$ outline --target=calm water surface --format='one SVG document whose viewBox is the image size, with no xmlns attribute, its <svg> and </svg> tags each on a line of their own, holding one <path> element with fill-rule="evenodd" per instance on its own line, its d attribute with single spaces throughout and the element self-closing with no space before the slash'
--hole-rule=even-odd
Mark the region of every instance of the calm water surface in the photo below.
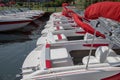
<svg viewBox="0 0 120 80">
<path fill-rule="evenodd" d="M 21 69 L 20 69 L 22 66 L 24 60 L 29 53 L 36 47 L 36 43 L 37 39 L 41 36 L 41 29 L 42 31 L 44 24 L 45 26 L 45 23 L 48 19 L 48 15 L 46 19 L 46 17 L 41 18 L 40 20 L 36 20 L 36 23 L 40 25 L 36 27 L 36 25 L 32 24 L 29 25 L 25 28 L 24 29 L 10 32 L 4 32 L 0 33 L 0 80 L 20 80 L 20 78 L 16 76 L 21 73 Z M 28 30 L 30 31 L 27 31 Z"/>
<path fill-rule="evenodd" d="M 21 71 L 20 69 L 22 65 L 24 60 L 29 53 L 36 47 L 36 40 L 32 40 L 30 41 L 20 42 L 12 43 L 1 45 L 0 46 L 0 80 L 20 80 L 16 78 L 16 75 L 22 72 Z"/>
</svg>

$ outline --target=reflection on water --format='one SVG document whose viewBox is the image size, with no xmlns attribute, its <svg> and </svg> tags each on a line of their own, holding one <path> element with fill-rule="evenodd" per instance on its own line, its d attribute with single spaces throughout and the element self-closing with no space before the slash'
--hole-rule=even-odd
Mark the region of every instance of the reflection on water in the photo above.
<svg viewBox="0 0 120 80">
<path fill-rule="evenodd" d="M 33 23 L 30 24 L 25 27 L 25 28 L 13 31 L 4 32 L 0 32 L 0 80 L 20 80 L 20 78 L 17 78 L 16 75 L 21 73 L 21 69 L 20 69 L 22 66 L 24 60 L 29 53 L 36 47 L 36 43 L 37 39 L 41 36 L 41 31 L 43 28 L 43 27 L 48 19 L 49 17 L 49 15 L 44 15 L 44 16 L 37 20 Z"/>
</svg>

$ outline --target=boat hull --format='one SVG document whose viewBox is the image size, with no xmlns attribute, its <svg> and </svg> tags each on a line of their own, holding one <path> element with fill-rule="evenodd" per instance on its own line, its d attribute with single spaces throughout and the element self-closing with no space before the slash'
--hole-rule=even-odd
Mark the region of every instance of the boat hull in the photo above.
<svg viewBox="0 0 120 80">
<path fill-rule="evenodd" d="M 120 72 L 120 68 L 110 66 L 108 63 L 97 64 L 93 64 L 89 65 L 89 67 L 90 68 L 86 69 L 86 65 L 77 65 L 71 66 L 61 67 L 51 68 L 44 70 L 39 70 L 39 69 L 36 71 L 32 69 L 36 69 L 40 67 L 38 67 L 41 60 L 42 61 L 41 59 L 40 61 L 40 54 L 42 53 L 43 45 L 40 46 L 39 46 L 28 55 L 23 64 L 22 68 L 22 72 L 23 78 L 20 80 L 38 80 L 36 79 L 41 80 L 51 80 L 49 79 L 54 80 L 54 79 L 57 80 L 55 79 L 60 80 L 101 80 L 108 77 L 118 74 Z"/>
<path fill-rule="evenodd" d="M 31 22 L 33 20 L 24 20 L 20 21 L 12 21 L 0 22 L 0 31 L 5 31 L 12 30 L 24 27 L 25 26 Z"/>
</svg>

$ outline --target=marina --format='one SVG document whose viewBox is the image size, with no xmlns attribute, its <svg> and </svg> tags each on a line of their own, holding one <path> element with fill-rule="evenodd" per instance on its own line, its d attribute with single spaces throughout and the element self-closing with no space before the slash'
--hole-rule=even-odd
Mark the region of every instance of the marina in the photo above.
<svg viewBox="0 0 120 80">
<path fill-rule="evenodd" d="M 60 12 L 45 12 L 41 10 L 32 10 L 29 8 L 16 8 L 8 10 L 0 10 L 0 16 L 1 20 L 0 21 L 0 80 L 119 80 L 120 78 L 120 40 L 119 34 L 120 32 L 120 22 L 119 18 L 120 12 L 120 8 L 117 6 L 120 6 L 120 2 L 105 1 L 92 4 L 88 6 L 83 10 L 76 7 L 78 6 L 71 5 L 77 1 L 69 3 L 67 2 L 62 3 L 62 9 Z M 114 12 L 118 13 L 112 16 Z M 30 7 L 30 2 L 29 5 Z M 48 11 L 48 7 L 47 10 Z"/>
<path fill-rule="evenodd" d="M 79 79 L 86 80 L 99 80 L 116 79 L 116 80 L 120 78 L 119 76 L 120 72 L 119 64 L 120 60 L 119 47 L 119 40 L 118 42 L 119 37 L 116 36 L 119 31 L 116 34 L 115 27 L 119 29 L 119 23 L 113 21 L 114 27 L 110 22 L 112 21 L 110 19 L 114 19 L 119 22 L 119 19 L 106 14 L 102 15 L 107 17 L 108 19 L 107 19 L 103 18 L 101 18 L 100 12 L 95 9 L 97 11 L 92 13 L 97 14 L 95 18 L 98 16 L 98 19 L 93 21 L 88 20 L 92 18 L 94 19 L 94 17 L 91 12 L 92 8 L 100 8 L 101 6 L 105 6 L 105 3 L 109 5 L 104 11 L 112 5 L 117 4 L 115 3 L 120 4 L 119 2 L 100 2 L 102 3 L 98 3 L 94 4 L 87 8 L 84 14 L 87 18 L 89 15 L 89 19 L 85 18 L 80 14 L 76 12 L 76 8 L 73 6 L 69 6 L 69 4 L 67 3 L 63 3 L 62 5 L 63 9 L 62 12 L 56 13 L 51 14 L 49 20 L 45 26 L 45 29 L 42 30 L 42 35 L 38 40 L 37 44 L 38 46 L 32 51 L 30 53 L 26 58 L 22 66 L 22 76 L 23 76 L 21 80 L 44 80 L 51 79 L 70 80 L 74 80 L 72 79 L 79 80 Z M 108 25 L 113 29 L 107 29 Z M 110 34 L 109 32 L 111 32 L 111 36 Z M 95 7 L 90 7 L 93 6 Z M 80 38 L 75 38 L 78 37 Z"/>
</svg>

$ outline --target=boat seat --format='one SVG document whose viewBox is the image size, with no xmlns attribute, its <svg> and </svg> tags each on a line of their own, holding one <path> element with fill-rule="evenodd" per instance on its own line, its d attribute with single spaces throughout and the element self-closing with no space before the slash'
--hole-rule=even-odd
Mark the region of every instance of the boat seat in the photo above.
<svg viewBox="0 0 120 80">
<path fill-rule="evenodd" d="M 118 56 L 108 56 L 106 60 L 107 63 L 112 63 L 110 64 L 115 63 L 119 63 L 120 65 L 120 56 L 116 55 Z"/>
<path fill-rule="evenodd" d="M 90 56 L 89 65 L 90 64 L 97 64 L 101 62 L 96 58 L 94 56 Z M 83 65 L 84 64 L 87 64 L 88 58 L 89 56 L 85 56 L 82 60 Z"/>
<path fill-rule="evenodd" d="M 54 49 L 51 49 L 50 52 L 50 58 L 52 61 L 52 66 L 55 67 L 59 67 L 62 66 L 60 67 L 67 66 L 72 66 L 73 64 L 72 58 L 71 57 L 68 53 L 66 49 L 67 48 L 58 48 Z"/>
<path fill-rule="evenodd" d="M 102 47 L 98 47 L 95 53 L 95 56 L 90 56 L 90 57 L 89 64 L 93 64 L 102 63 L 106 62 L 107 57 L 110 56 L 108 57 L 113 56 L 111 57 L 116 56 L 118 55 L 113 51 L 113 50 L 106 46 L 100 46 Z M 83 64 L 87 64 L 88 58 L 89 56 L 85 56 L 82 60 Z"/>
</svg>

